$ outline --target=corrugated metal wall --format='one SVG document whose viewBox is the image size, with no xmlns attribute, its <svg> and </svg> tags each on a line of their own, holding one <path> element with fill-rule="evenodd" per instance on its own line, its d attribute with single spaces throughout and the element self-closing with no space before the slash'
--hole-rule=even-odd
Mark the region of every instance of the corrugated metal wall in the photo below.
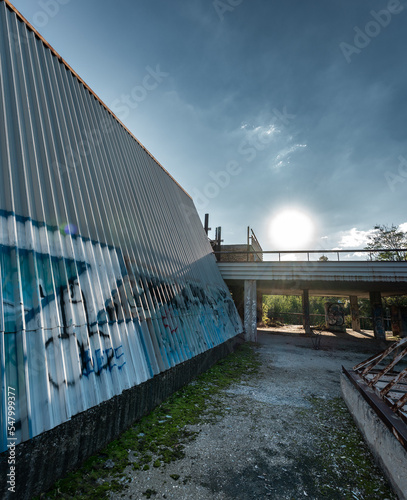
<svg viewBox="0 0 407 500">
<path fill-rule="evenodd" d="M 221 277 L 193 203 L 186 193 L 89 90 L 83 83 L 4 1 L 0 1 L 0 287 L 1 452 L 7 447 L 7 392 L 10 387 L 16 391 L 16 422 L 18 442 L 24 441 L 121 392 L 240 333 L 242 326 L 229 293 Z"/>
</svg>

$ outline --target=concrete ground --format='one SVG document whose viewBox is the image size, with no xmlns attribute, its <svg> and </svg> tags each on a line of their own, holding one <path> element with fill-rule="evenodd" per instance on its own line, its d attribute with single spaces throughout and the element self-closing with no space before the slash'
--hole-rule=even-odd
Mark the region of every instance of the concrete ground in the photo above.
<svg viewBox="0 0 407 500">
<path fill-rule="evenodd" d="M 152 498 L 208 500 L 237 499 L 246 500 L 272 498 L 277 499 L 396 499 L 382 473 L 375 465 L 341 398 L 340 389 L 341 365 L 349 368 L 384 348 L 372 336 L 371 332 L 358 333 L 350 331 L 338 335 L 325 332 L 319 337 L 319 350 L 300 327 L 258 330 L 258 343 L 255 348 L 260 357 L 261 367 L 258 375 L 249 377 L 226 390 L 219 396 L 216 406 L 222 409 L 222 414 L 190 429 L 199 432 L 196 439 L 186 445 L 184 458 L 163 467 L 146 471 L 128 469 L 126 482 L 128 486 L 124 493 L 111 494 L 111 499 L 126 498 L 139 499 Z"/>
</svg>

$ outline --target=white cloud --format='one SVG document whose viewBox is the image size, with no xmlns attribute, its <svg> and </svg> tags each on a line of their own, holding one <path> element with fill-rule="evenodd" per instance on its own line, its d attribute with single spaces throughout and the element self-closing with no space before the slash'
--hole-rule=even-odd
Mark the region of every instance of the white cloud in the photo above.
<svg viewBox="0 0 407 500">
<path fill-rule="evenodd" d="M 371 236 L 376 230 L 361 231 L 354 228 L 350 229 L 352 230 L 346 231 L 341 233 L 341 238 L 339 244 L 339 248 L 352 248 L 357 249 L 357 248 L 366 246 L 369 240 L 369 236 Z"/>
<path fill-rule="evenodd" d="M 306 148 L 308 146 L 305 144 L 295 144 L 280 151 L 278 154 L 275 158 L 275 162 L 273 166 L 275 168 L 280 168 L 289 164 L 290 162 L 290 155 L 297 151 L 297 150 L 302 148 Z"/>
<path fill-rule="evenodd" d="M 281 257 L 281 261 L 297 261 L 298 259 L 297 255 L 294 253 L 290 253 L 292 254 L 282 254 Z"/>
<path fill-rule="evenodd" d="M 342 232 L 340 234 L 339 248 L 349 248 L 354 249 L 363 248 L 368 244 L 369 238 L 377 231 L 373 229 L 366 231 L 357 230 L 356 228 L 352 228 L 351 230 Z M 407 232 L 407 222 L 406 222 L 399 225 L 398 228 L 400 231 Z M 360 257 L 364 254 L 355 253 L 354 256 Z"/>
<path fill-rule="evenodd" d="M 346 254 L 342 253 L 340 255 L 340 261 L 348 260 L 352 261 L 359 260 L 366 260 L 369 254 L 368 253 L 360 252 L 353 252 L 355 253 L 350 253 Z"/>
<path fill-rule="evenodd" d="M 250 142 L 256 140 L 262 143 L 266 144 L 276 135 L 280 133 L 280 129 L 275 125 L 273 124 L 261 126 L 255 126 L 257 127 L 252 126 L 247 123 L 243 123 L 240 128 L 240 129 L 245 131 L 246 139 Z"/>
</svg>

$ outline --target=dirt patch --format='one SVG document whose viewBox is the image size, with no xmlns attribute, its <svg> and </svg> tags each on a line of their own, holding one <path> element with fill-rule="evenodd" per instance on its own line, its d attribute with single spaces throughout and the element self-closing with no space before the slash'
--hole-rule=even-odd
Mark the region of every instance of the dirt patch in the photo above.
<svg viewBox="0 0 407 500">
<path fill-rule="evenodd" d="M 396 499 L 373 459 L 341 399 L 339 379 L 342 365 L 350 368 L 370 355 L 381 350 L 382 346 L 371 336 L 322 333 L 318 350 L 313 348 L 312 339 L 299 331 L 275 331 L 268 329 L 259 332 L 256 350 L 262 364 L 257 375 L 250 375 L 221 392 L 206 411 L 200 424 L 186 426 L 188 432 L 197 433 L 195 439 L 184 445 L 184 457 L 174 462 L 145 470 L 126 469 L 121 481 L 127 488 L 123 491 L 109 494 L 111 499 L 127 498 L 138 499 L 234 499 L 249 500 L 261 498 L 290 499 L 294 498 L 371 499 Z"/>
<path fill-rule="evenodd" d="M 367 330 L 355 331 L 351 329 L 346 329 L 346 332 L 330 332 L 330 331 L 314 329 L 315 333 L 320 334 L 328 338 L 332 337 L 342 341 L 360 339 L 375 340 L 373 330 Z M 261 332 L 273 333 L 282 334 L 294 334 L 305 335 L 305 331 L 302 325 L 282 325 L 284 326 L 272 327 L 264 327 L 257 329 Z M 386 338 L 389 340 L 393 340 L 391 332 L 386 332 Z"/>
</svg>

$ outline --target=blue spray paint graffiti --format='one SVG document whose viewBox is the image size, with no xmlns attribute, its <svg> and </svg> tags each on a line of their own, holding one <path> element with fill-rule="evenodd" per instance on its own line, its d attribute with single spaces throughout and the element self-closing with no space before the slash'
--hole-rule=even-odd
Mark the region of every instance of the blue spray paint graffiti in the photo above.
<svg viewBox="0 0 407 500">
<path fill-rule="evenodd" d="M 3 213 L 0 217 L 0 354 L 2 387 L 11 386 L 16 389 L 18 403 L 16 407 L 18 442 L 26 440 L 69 419 L 74 415 L 100 403 L 123 391 L 236 335 L 242 328 L 231 298 L 222 288 L 168 277 L 159 277 L 144 271 L 124 257 L 120 249 L 36 223 L 29 219 Z M 0 423 L 2 431 L 0 452 L 7 448 L 4 420 L 5 404 L 2 400 Z M 14 227 L 15 235 L 8 230 Z"/>
</svg>

